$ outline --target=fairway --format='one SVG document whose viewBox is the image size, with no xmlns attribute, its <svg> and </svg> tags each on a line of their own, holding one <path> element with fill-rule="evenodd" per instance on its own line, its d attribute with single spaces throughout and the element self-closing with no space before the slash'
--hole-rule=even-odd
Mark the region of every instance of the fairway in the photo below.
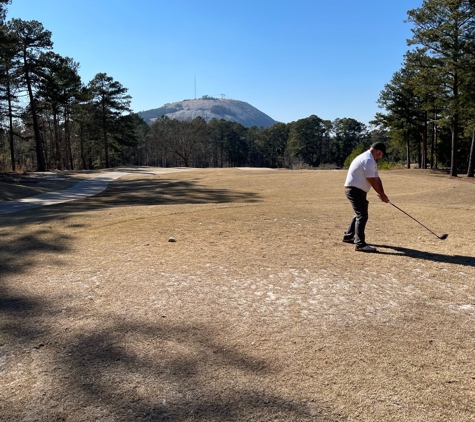
<svg viewBox="0 0 475 422">
<path fill-rule="evenodd" d="M 442 241 L 389 204 L 382 204 L 371 190 L 366 240 L 380 252 L 372 254 L 357 252 L 341 240 L 353 212 L 343 190 L 346 171 L 304 171 L 232 169 L 194 169 L 166 174 L 128 174 L 110 183 L 104 192 L 86 199 L 0 216 L 0 420 L 10 421 L 429 421 L 475 421 L 475 184 L 428 171 L 408 170 L 379 171 L 389 200 L 435 232 L 450 234 Z M 18 183 L 2 184 L 3 200 L 69 187 L 91 174 L 62 173 L 63 187 L 55 178 L 24 189 Z"/>
</svg>

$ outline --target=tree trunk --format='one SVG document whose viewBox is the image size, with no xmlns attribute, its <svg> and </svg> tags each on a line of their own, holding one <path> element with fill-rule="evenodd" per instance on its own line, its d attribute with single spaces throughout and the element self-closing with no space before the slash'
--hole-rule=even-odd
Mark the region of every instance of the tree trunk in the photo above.
<svg viewBox="0 0 475 422">
<path fill-rule="evenodd" d="M 36 150 L 37 164 L 37 171 L 43 172 L 46 171 L 46 167 L 43 148 L 43 143 L 39 127 L 38 119 L 35 102 L 32 89 L 30 76 L 27 70 L 25 76 L 30 103 L 32 117 L 33 121 L 33 125 L 35 137 Z M 25 51 L 24 56 L 25 54 L 24 60 L 25 66 L 27 61 Z"/>
<path fill-rule="evenodd" d="M 454 75 L 453 90 L 453 99 L 455 106 L 455 110 L 452 117 L 452 134 L 451 157 L 451 163 L 450 176 L 457 177 L 457 156 L 459 125 L 459 88 L 458 75 L 456 71 Z"/>
<path fill-rule="evenodd" d="M 10 89 L 10 85 L 8 84 L 7 90 L 8 106 L 9 128 L 9 140 L 11 156 L 11 164 L 12 172 L 15 172 L 16 170 L 15 154 L 14 149 L 14 142 L 13 119 L 13 112 L 11 94 Z"/>
<path fill-rule="evenodd" d="M 436 156 L 436 149 L 437 135 L 436 133 L 437 129 L 436 120 L 437 116 L 435 116 L 433 121 L 432 119 L 432 135 L 431 144 L 430 165 L 430 169 L 437 168 L 436 162 L 434 162 L 434 156 L 436 161 L 436 159 L 435 154 Z"/>
<path fill-rule="evenodd" d="M 108 136 L 108 132 L 106 114 L 105 116 L 106 111 L 104 107 L 102 107 L 102 122 L 104 151 L 105 155 L 105 167 L 109 169 L 109 153 Z"/>
<path fill-rule="evenodd" d="M 105 156 L 105 167 L 108 168 L 109 168 L 109 156 L 108 141 L 107 132 L 104 128 L 103 135 L 104 148 Z"/>
<path fill-rule="evenodd" d="M 422 151 L 421 164 L 421 168 L 426 169 L 427 167 L 427 146 L 428 126 L 427 121 L 428 117 L 427 116 L 427 112 L 425 112 L 424 121 L 424 127 L 422 139 Z"/>
<path fill-rule="evenodd" d="M 80 127 L 79 132 L 80 150 L 81 159 L 84 171 L 85 170 L 88 170 L 87 165 L 85 157 L 84 144 L 84 138 L 83 131 L 82 127 Z"/>
<path fill-rule="evenodd" d="M 458 115 L 459 114 L 455 113 L 452 120 L 452 134 L 451 157 L 451 163 L 450 176 L 455 177 L 457 177 L 457 151 L 458 129 Z"/>
<path fill-rule="evenodd" d="M 473 129 L 471 147 L 470 149 L 469 162 L 467 174 L 467 177 L 474 177 L 475 167 L 475 128 Z"/>
<path fill-rule="evenodd" d="M 59 127 L 57 115 L 56 111 L 53 111 L 53 126 L 55 143 L 56 153 L 55 155 L 56 165 L 58 169 L 63 170 L 64 168 L 62 155 L 63 157 L 62 151 L 61 144 L 59 136 Z"/>
<path fill-rule="evenodd" d="M 407 168 L 410 169 L 411 167 L 410 150 L 410 141 L 406 134 L 406 152 Z"/>
<path fill-rule="evenodd" d="M 73 170 L 74 169 L 74 165 L 71 146 L 71 138 L 70 127 L 69 116 L 65 111 L 64 116 L 64 134 L 66 153 L 66 161 L 68 165 L 67 169 L 69 170 Z"/>
</svg>

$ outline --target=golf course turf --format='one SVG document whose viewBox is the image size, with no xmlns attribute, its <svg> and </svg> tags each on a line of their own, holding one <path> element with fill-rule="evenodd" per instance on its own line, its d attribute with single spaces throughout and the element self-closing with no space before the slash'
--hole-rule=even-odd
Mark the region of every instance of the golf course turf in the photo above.
<svg viewBox="0 0 475 422">
<path fill-rule="evenodd" d="M 380 171 L 388 198 L 437 233 L 451 234 L 443 241 L 371 193 L 366 241 L 379 249 L 377 254 L 358 253 L 341 239 L 353 211 L 344 194 L 345 171 L 246 169 L 190 169 L 158 174 L 128 174 L 111 182 L 103 193 L 88 198 L 0 216 L 0 420 L 15 421 L 464 421 L 475 420 L 475 185 L 464 178 L 453 179 L 432 171 L 406 170 Z M 20 177 L 0 178 L 1 202 L 68 188 L 95 172 L 65 172 L 28 184 Z"/>
</svg>

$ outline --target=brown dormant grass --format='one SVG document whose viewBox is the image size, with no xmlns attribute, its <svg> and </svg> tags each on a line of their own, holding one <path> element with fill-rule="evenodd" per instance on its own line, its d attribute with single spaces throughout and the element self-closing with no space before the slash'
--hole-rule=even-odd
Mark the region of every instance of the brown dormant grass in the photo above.
<svg viewBox="0 0 475 422">
<path fill-rule="evenodd" d="M 352 213 L 342 190 L 345 171 L 302 171 L 209 169 L 157 175 L 128 175 L 110 184 L 105 193 L 88 199 L 0 217 L 0 421 L 475 421 L 475 185 L 425 171 L 401 170 L 380 172 L 390 200 L 439 234 L 450 233 L 447 240 L 441 241 L 392 206 L 380 203 L 372 191 L 367 239 L 381 251 L 375 255 L 357 252 L 340 240 Z M 2 200 L 18 198 L 24 192 L 18 182 L 5 181 L 2 185 Z M 63 182 L 67 185 L 84 174 L 70 172 Z M 36 189 L 54 189 L 45 181 Z"/>
</svg>

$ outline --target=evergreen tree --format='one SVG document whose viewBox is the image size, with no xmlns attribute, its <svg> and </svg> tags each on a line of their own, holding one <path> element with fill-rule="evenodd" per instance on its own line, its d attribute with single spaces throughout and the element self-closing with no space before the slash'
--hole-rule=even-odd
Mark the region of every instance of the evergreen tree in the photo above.
<svg viewBox="0 0 475 422">
<path fill-rule="evenodd" d="M 222 119 L 219 120 L 214 117 L 208 124 L 208 133 L 210 138 L 211 162 L 211 167 L 223 167 L 227 164 L 226 159 L 226 146 L 230 131 L 230 127 L 232 123 Z"/>
<path fill-rule="evenodd" d="M 334 137 L 331 142 L 332 158 L 338 166 L 342 166 L 347 158 L 359 143 L 365 145 L 368 138 L 368 133 L 365 125 L 352 118 L 344 118 L 342 119 L 337 119 L 332 123 Z"/>
<path fill-rule="evenodd" d="M 42 70 L 39 59 L 41 53 L 52 48 L 53 44 L 51 40 L 51 32 L 44 29 L 43 25 L 37 21 L 24 21 L 20 19 L 13 19 L 9 24 L 9 29 L 16 37 L 18 43 L 19 55 L 21 62 L 21 82 L 27 91 L 29 99 L 29 109 L 33 123 L 33 127 L 35 139 L 36 149 L 37 167 L 38 171 L 46 171 L 46 165 L 43 148 L 43 141 L 40 130 L 38 118 L 36 99 L 36 90 L 41 78 Z"/>
<path fill-rule="evenodd" d="M 115 123 L 118 118 L 125 113 L 130 112 L 130 103 L 131 97 L 125 93 L 129 90 L 119 83 L 105 73 L 98 73 L 88 85 L 90 91 L 92 96 L 92 102 L 96 117 L 96 123 L 101 134 L 103 145 L 105 167 L 109 169 L 110 163 L 109 150 L 110 136 L 116 127 Z"/>
<path fill-rule="evenodd" d="M 248 152 L 248 146 L 246 142 L 246 128 L 242 124 L 233 122 L 230 122 L 228 134 L 225 145 L 226 155 L 229 166 L 233 167 L 240 166 L 244 166 L 247 164 Z"/>
<path fill-rule="evenodd" d="M 18 72 L 19 66 L 18 51 L 18 45 L 16 37 L 11 33 L 7 33 L 4 25 L 0 30 L 2 33 L 0 47 L 0 118 L 4 127 L 7 127 L 8 139 L 10 147 L 10 155 L 12 171 L 16 171 L 16 164 L 14 138 L 14 119 L 18 113 L 18 101 L 19 85 Z"/>
<path fill-rule="evenodd" d="M 258 143 L 263 160 L 262 166 L 277 167 L 284 167 L 286 147 L 289 136 L 289 125 L 282 123 L 275 123 L 275 124 L 265 129 L 262 134 L 258 139 Z"/>
<path fill-rule="evenodd" d="M 325 138 L 329 127 L 326 125 L 324 120 L 314 115 L 312 115 L 305 119 L 301 119 L 291 124 L 288 139 L 287 147 L 291 160 L 315 167 L 319 166 L 322 160 L 322 150 Z"/>
<path fill-rule="evenodd" d="M 460 91 L 463 81 L 472 70 L 473 48 L 475 41 L 475 9 L 473 0 L 424 0 L 422 6 L 408 11 L 408 21 L 413 24 L 412 32 L 414 36 L 408 41 L 408 45 L 416 45 L 423 46 L 426 52 L 433 60 L 436 66 L 446 76 L 445 83 L 448 88 L 446 94 L 448 100 L 448 112 L 452 134 L 451 161 L 450 176 L 457 176 L 457 157 L 460 129 L 461 95 Z"/>
<path fill-rule="evenodd" d="M 11 4 L 11 0 L 0 0 L 0 25 L 4 25 L 5 20 L 7 12 L 7 5 Z"/>
<path fill-rule="evenodd" d="M 75 62 L 70 58 L 61 56 L 52 52 L 42 53 L 39 59 L 43 73 L 42 77 L 38 85 L 37 96 L 52 114 L 53 122 L 55 167 L 62 169 L 66 168 L 71 169 L 73 168 L 70 138 L 70 117 L 72 109 L 72 104 L 76 102 L 81 93 L 81 80 L 78 72 L 79 64 Z"/>
<path fill-rule="evenodd" d="M 406 162 L 407 168 L 410 168 L 412 151 L 413 146 L 418 146 L 418 140 L 420 131 L 421 113 L 421 105 L 420 100 L 414 91 L 415 70 L 409 66 L 405 66 L 400 70 L 395 72 L 391 80 L 384 88 L 381 92 L 377 102 L 379 106 L 387 111 L 387 114 L 378 113 L 375 119 L 372 123 L 384 128 L 389 129 L 394 143 L 401 145 L 406 150 Z"/>
</svg>

